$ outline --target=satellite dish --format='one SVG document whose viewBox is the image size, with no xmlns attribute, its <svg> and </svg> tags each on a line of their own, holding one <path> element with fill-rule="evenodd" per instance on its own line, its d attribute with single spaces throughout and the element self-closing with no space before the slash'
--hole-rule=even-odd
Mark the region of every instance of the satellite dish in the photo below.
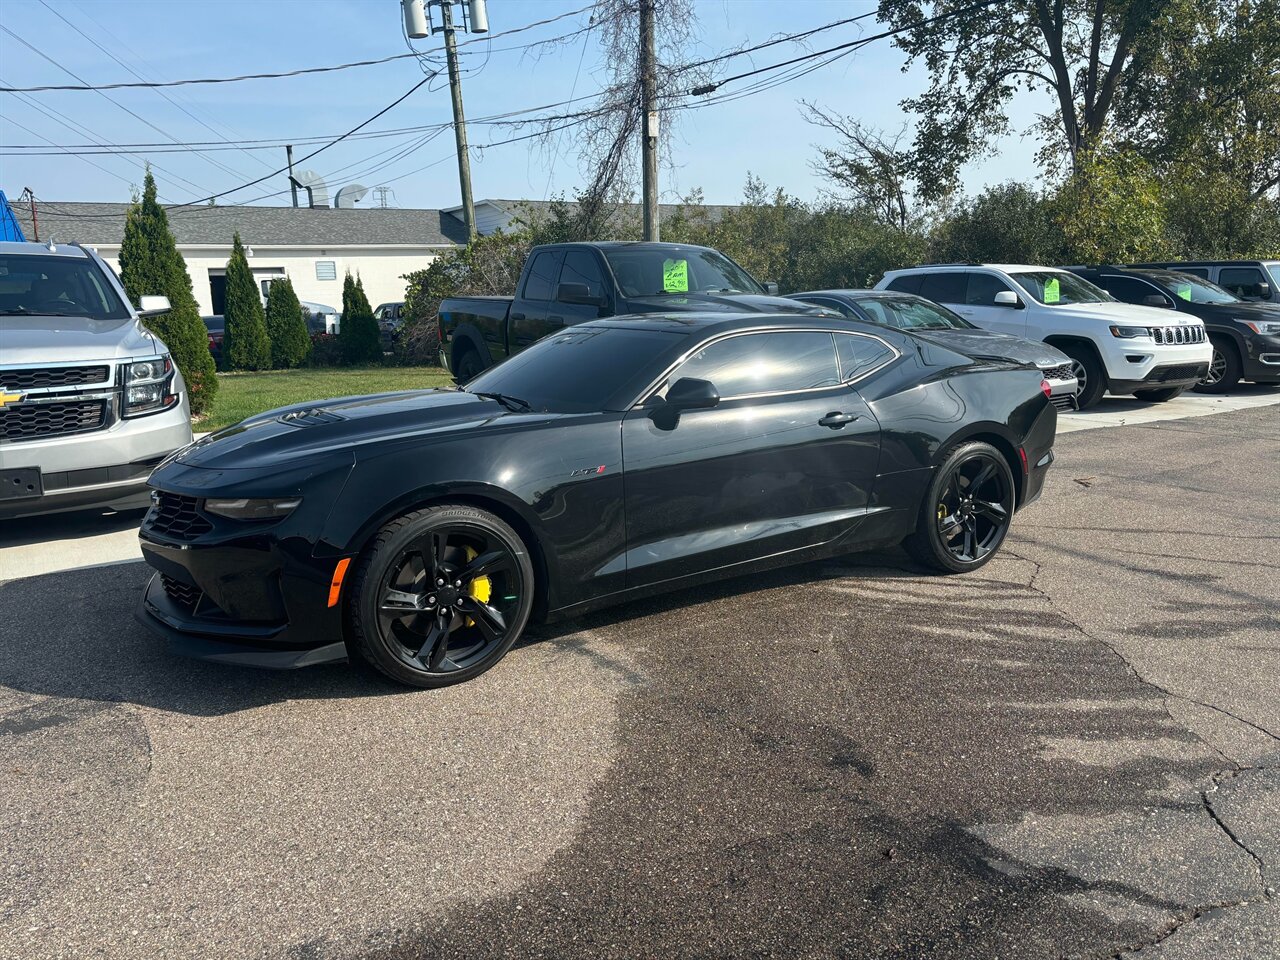
<svg viewBox="0 0 1280 960">
<path fill-rule="evenodd" d="M 369 192 L 369 188 L 359 184 L 350 184 L 341 188 L 336 195 L 334 206 L 338 208 L 354 208 L 356 203 L 360 201 Z"/>
</svg>

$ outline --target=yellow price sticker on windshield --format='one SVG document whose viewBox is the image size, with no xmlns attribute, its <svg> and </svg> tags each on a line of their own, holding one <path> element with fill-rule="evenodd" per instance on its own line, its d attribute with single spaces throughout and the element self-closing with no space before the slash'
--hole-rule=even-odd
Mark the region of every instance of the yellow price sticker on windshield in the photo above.
<svg viewBox="0 0 1280 960">
<path fill-rule="evenodd" d="M 1178 284 L 1176 287 L 1176 295 L 1188 302 L 1192 300 L 1192 289 L 1190 284 Z"/>
<path fill-rule="evenodd" d="M 1044 288 L 1044 303 L 1049 304 L 1060 302 L 1060 287 L 1058 278 L 1050 278 L 1045 281 Z"/>
<path fill-rule="evenodd" d="M 688 292 L 689 288 L 688 281 L 688 264 L 686 259 L 665 259 L 663 265 L 663 291 L 669 293 Z"/>
</svg>

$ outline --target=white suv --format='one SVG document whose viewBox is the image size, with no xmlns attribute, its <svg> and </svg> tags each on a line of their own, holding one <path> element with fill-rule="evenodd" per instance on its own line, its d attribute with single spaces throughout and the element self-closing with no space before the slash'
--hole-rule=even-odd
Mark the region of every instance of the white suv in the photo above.
<svg viewBox="0 0 1280 960">
<path fill-rule="evenodd" d="M 1172 399 L 1206 375 L 1213 350 L 1200 320 L 1161 309 L 1121 303 L 1104 291 L 1066 270 L 1032 265 L 978 264 L 926 265 L 887 272 L 875 288 L 915 294 L 948 306 L 979 327 L 1052 344 L 1071 357 L 1080 386 L 1077 398 L 1081 409 L 1094 405 L 1106 391 L 1158 402 Z"/>
</svg>

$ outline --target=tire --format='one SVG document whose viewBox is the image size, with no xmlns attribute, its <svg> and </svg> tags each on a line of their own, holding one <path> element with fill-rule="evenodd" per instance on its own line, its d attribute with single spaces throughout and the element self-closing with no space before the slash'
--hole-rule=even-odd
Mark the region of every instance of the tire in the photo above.
<svg viewBox="0 0 1280 960">
<path fill-rule="evenodd" d="M 1006 536 L 1014 513 L 1016 495 L 1013 475 L 1003 455 L 991 445 L 978 440 L 959 444 L 948 451 L 932 479 L 919 513 L 915 532 L 903 541 L 909 555 L 922 565 L 945 573 L 962 573 L 981 568 L 995 555 Z"/>
<path fill-rule="evenodd" d="M 1239 383 L 1242 373 L 1242 364 L 1239 352 L 1233 342 L 1221 337 L 1211 337 L 1213 352 L 1208 376 L 1193 387 L 1193 391 L 1209 394 L 1219 394 L 1229 392 Z"/>
<path fill-rule="evenodd" d="M 1185 387 L 1135 391 L 1134 396 L 1138 399 L 1149 402 L 1158 403 L 1166 402 L 1179 396 L 1185 391 Z"/>
<path fill-rule="evenodd" d="M 360 558 L 348 601 L 350 628 L 349 645 L 360 659 L 397 683 L 420 688 L 438 688 L 471 680 L 494 666 L 521 636 L 533 608 L 535 579 L 529 551 L 517 532 L 494 514 L 465 504 L 443 504 L 405 514 L 382 527 Z"/>
<path fill-rule="evenodd" d="M 1092 348 L 1079 344 L 1071 343 L 1060 345 L 1059 349 L 1071 358 L 1073 370 L 1080 381 L 1076 396 L 1079 409 L 1083 410 L 1095 406 L 1101 399 L 1106 390 L 1107 380 L 1105 372 Z"/>
<path fill-rule="evenodd" d="M 463 384 L 477 376 L 485 369 L 478 353 L 473 347 L 467 346 L 459 350 L 455 355 L 454 370 L 454 375 L 457 382 Z"/>
</svg>

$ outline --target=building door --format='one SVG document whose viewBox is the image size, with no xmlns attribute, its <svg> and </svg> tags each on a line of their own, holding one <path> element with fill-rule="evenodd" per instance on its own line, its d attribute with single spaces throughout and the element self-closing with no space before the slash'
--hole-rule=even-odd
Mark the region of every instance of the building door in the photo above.
<svg viewBox="0 0 1280 960">
<path fill-rule="evenodd" d="M 210 272 L 209 279 L 212 309 L 212 315 L 223 315 L 225 310 L 226 273 L 214 274 Z"/>
</svg>

